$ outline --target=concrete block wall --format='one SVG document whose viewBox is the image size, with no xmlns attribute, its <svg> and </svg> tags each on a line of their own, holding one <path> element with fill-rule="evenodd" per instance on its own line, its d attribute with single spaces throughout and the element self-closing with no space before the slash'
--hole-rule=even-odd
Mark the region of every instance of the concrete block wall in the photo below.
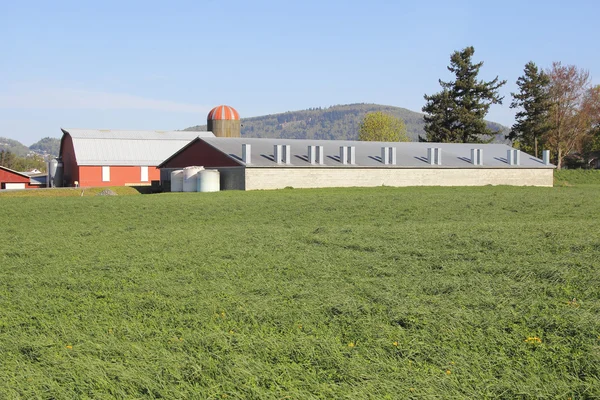
<svg viewBox="0 0 600 400">
<path fill-rule="evenodd" d="M 364 168 L 245 168 L 245 188 L 236 187 L 241 190 L 278 189 L 287 187 L 302 188 L 337 187 L 371 187 L 384 185 L 400 187 L 413 186 L 474 186 L 497 185 L 528 186 L 540 186 L 549 187 L 553 186 L 553 169 L 530 169 L 520 168 L 494 169 L 476 168 L 454 169 L 434 168 L 428 169 L 374 168 L 370 169 Z"/>
</svg>

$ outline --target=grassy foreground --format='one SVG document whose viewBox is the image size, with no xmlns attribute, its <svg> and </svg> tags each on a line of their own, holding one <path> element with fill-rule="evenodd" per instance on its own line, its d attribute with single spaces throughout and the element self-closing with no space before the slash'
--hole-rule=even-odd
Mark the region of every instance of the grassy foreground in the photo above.
<svg viewBox="0 0 600 400">
<path fill-rule="evenodd" d="M 470 399 L 481 398 L 600 399 L 600 237 L 598 233 L 600 186 L 545 188 L 484 187 L 480 188 L 400 188 L 296 190 L 104 197 L 0 198 L 0 219 L 3 231 L 0 253 L 0 399 L 44 399 L 117 398 L 280 399 L 346 398 L 369 399 Z"/>
<path fill-rule="evenodd" d="M 42 197 L 46 198 L 51 197 L 84 197 L 95 196 L 105 190 L 110 190 L 118 195 L 140 195 L 139 191 L 132 187 L 122 186 L 113 186 L 111 187 L 103 187 L 67 188 L 37 189 L 15 190 L 4 190 L 0 191 L 0 199 L 16 197 L 21 198 L 38 197 Z"/>
</svg>

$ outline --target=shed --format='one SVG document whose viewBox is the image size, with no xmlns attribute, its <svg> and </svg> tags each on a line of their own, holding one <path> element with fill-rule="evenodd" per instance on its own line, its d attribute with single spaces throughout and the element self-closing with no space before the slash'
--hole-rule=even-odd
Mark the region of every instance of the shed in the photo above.
<svg viewBox="0 0 600 400">
<path fill-rule="evenodd" d="M 260 189 L 368 186 L 479 186 L 485 185 L 553 186 L 553 166 L 546 160 L 539 159 L 503 144 L 466 144 L 399 142 L 371 142 L 324 140 L 264 139 L 254 138 L 196 138 L 160 164 L 161 180 L 167 187 L 171 171 L 193 165 L 219 169 L 221 176 L 221 189 L 251 190 Z"/>
<path fill-rule="evenodd" d="M 22 172 L 18 172 L 3 166 L 0 166 L 0 189 L 23 189 L 27 188 L 36 187 L 31 185 L 30 179 L 29 175 Z"/>
</svg>

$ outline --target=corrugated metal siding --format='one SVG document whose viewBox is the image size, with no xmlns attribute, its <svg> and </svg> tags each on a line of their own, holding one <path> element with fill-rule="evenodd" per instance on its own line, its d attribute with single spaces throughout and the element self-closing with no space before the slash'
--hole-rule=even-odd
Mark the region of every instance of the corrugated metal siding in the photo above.
<svg viewBox="0 0 600 400">
<path fill-rule="evenodd" d="M 214 137 L 213 132 L 201 131 L 160 131 L 138 130 L 108 130 L 86 129 L 74 129 L 66 128 L 61 131 L 68 132 L 73 138 L 88 139 L 121 139 L 144 140 L 191 140 L 199 136 L 210 137 Z"/>
<path fill-rule="evenodd" d="M 554 168 L 554 165 L 545 165 L 542 160 L 525 153 L 521 153 L 520 165 L 509 166 L 506 159 L 507 152 L 511 147 L 501 144 L 467 144 L 445 143 L 389 142 L 334 141 L 326 140 L 261 139 L 256 138 L 201 138 L 199 141 L 208 143 L 219 151 L 242 165 L 242 144 L 250 144 L 252 148 L 252 162 L 245 167 L 268 167 L 272 168 L 297 167 L 323 168 L 334 167 L 355 168 L 359 167 L 382 168 Z M 291 145 L 291 165 L 278 164 L 273 161 L 273 145 Z M 323 146 L 324 154 L 324 165 L 311 165 L 308 160 L 307 150 L 309 145 Z M 355 165 L 342 164 L 339 160 L 340 146 L 354 146 L 356 150 Z M 397 148 L 397 165 L 386 165 L 381 162 L 381 149 L 385 146 Z M 442 165 L 430 165 L 427 160 L 427 148 L 442 148 Z M 483 165 L 473 165 L 470 160 L 472 148 L 483 149 Z M 195 160 L 197 165 L 203 165 L 201 160 Z"/>
<path fill-rule="evenodd" d="M 63 129 L 64 133 L 69 135 L 72 139 L 74 151 L 78 166 L 93 165 L 139 166 L 156 166 L 197 137 L 215 137 L 211 132 L 194 132 L 172 131 L 167 132 L 155 131 L 112 131 L 73 129 Z"/>
</svg>

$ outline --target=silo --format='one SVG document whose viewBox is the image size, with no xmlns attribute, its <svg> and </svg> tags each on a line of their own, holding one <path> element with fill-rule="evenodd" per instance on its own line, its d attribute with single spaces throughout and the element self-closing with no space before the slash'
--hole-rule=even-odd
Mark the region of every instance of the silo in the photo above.
<svg viewBox="0 0 600 400">
<path fill-rule="evenodd" d="M 239 114 L 234 108 L 226 105 L 221 105 L 212 109 L 207 116 L 207 130 L 212 132 L 217 137 L 232 137 L 237 138 L 241 137 L 241 124 Z"/>
<path fill-rule="evenodd" d="M 197 166 L 191 166 L 183 169 L 183 192 L 196 192 L 198 189 L 198 179 L 197 174 L 205 168 Z"/>
<path fill-rule="evenodd" d="M 183 170 L 176 170 L 171 172 L 171 192 L 182 192 L 183 190 Z"/>
<path fill-rule="evenodd" d="M 220 175 L 219 170 L 213 169 L 204 170 L 199 172 L 197 176 L 198 176 L 198 192 L 216 192 L 220 191 Z"/>
<path fill-rule="evenodd" d="M 47 167 L 48 174 L 47 181 L 47 187 L 62 187 L 63 171 L 63 164 L 60 160 L 55 158 L 49 161 Z"/>
</svg>

